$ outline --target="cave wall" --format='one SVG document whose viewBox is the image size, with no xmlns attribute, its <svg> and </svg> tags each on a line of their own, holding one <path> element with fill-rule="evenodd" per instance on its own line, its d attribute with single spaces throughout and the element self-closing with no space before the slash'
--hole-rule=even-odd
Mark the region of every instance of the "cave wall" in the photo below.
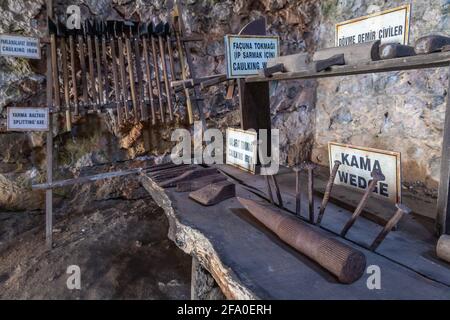
<svg viewBox="0 0 450 320">
<path fill-rule="evenodd" d="M 328 166 L 327 142 L 332 141 L 401 152 L 402 156 L 402 173 L 405 184 L 420 183 L 431 189 L 437 188 L 439 180 L 441 147 L 448 81 L 448 68 L 363 75 L 318 80 L 314 142 L 312 156 L 313 160 Z M 339 22 L 408 3 L 407 1 L 397 0 L 388 2 L 379 0 L 363 1 L 358 0 L 332 1 L 320 1 L 321 17 L 318 48 L 322 48 L 334 46 L 334 24 Z M 450 0 L 412 0 L 410 44 L 414 45 L 416 38 L 432 33 L 450 33 Z"/>
</svg>

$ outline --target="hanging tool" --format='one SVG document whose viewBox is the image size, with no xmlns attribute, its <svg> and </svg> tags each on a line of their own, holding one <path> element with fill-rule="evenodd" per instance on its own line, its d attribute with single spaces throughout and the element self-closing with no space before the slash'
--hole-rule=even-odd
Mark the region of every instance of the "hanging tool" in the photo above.
<svg viewBox="0 0 450 320">
<path fill-rule="evenodd" d="M 51 57 L 52 71 L 53 88 L 54 96 L 54 106 L 58 111 L 60 108 L 60 92 L 59 79 L 58 66 L 57 43 L 57 38 L 56 40 L 57 32 L 57 26 L 53 20 L 50 17 L 48 20 L 48 25 L 50 36 Z"/>
<path fill-rule="evenodd" d="M 156 123 L 156 119 L 155 108 L 153 97 L 153 81 L 151 71 L 151 65 L 149 55 L 148 43 L 149 29 L 149 23 L 141 23 L 139 30 L 139 34 L 142 40 L 143 46 L 143 52 L 145 64 L 145 70 L 147 86 L 146 85 L 147 91 L 147 95 L 149 100 L 151 113 L 151 120 L 153 125 L 157 124 Z"/>
<path fill-rule="evenodd" d="M 75 59 L 75 50 L 76 50 L 74 41 L 74 37 L 76 34 L 73 29 L 66 29 L 68 36 L 70 59 L 71 72 L 72 88 L 74 110 L 74 114 L 76 117 L 79 113 L 78 97 L 77 84 L 76 72 Z"/>
<path fill-rule="evenodd" d="M 103 90 L 103 86 L 102 63 L 102 56 L 100 52 L 101 30 L 100 29 L 99 21 L 95 20 L 94 19 L 92 27 L 94 42 L 95 55 L 97 75 L 97 86 L 96 86 L 98 94 L 98 102 L 99 106 L 101 106 L 105 104 L 104 94 Z"/>
<path fill-rule="evenodd" d="M 131 21 L 124 21 L 124 34 L 126 54 L 128 72 L 130 87 L 131 96 L 133 109 L 134 120 L 136 123 L 139 122 L 138 107 L 138 101 L 135 84 L 135 77 L 134 70 L 133 55 L 131 45 L 131 39 L 133 36 L 132 31 L 133 33 L 133 27 L 135 24 Z"/>
<path fill-rule="evenodd" d="M 123 120 L 122 110 L 122 102 L 120 98 L 121 96 L 119 78 L 118 74 L 117 65 L 116 45 L 114 41 L 115 34 L 114 29 L 115 21 L 107 21 L 106 26 L 106 39 L 111 49 L 111 66 L 113 78 L 113 82 L 115 101 L 117 117 L 117 123 L 119 128 Z"/>
<path fill-rule="evenodd" d="M 137 82 L 137 98 L 141 117 L 140 118 L 141 121 L 148 121 L 148 111 L 147 106 L 145 102 L 144 95 L 144 90 L 142 68 L 141 59 L 140 46 L 139 42 L 140 38 L 139 32 L 140 30 L 139 23 L 137 22 L 132 26 L 133 42 L 135 61 L 135 66 Z"/>
<path fill-rule="evenodd" d="M 85 109 L 88 105 L 89 96 L 88 95 L 87 71 L 85 56 L 86 56 L 86 52 L 84 38 L 84 27 L 82 26 L 80 31 L 76 34 L 78 34 L 78 40 L 79 56 L 81 73 L 82 91 L 82 105 L 83 109 L 82 112 L 85 113 Z"/>
<path fill-rule="evenodd" d="M 99 102 L 96 88 L 95 79 L 94 59 L 94 55 L 92 43 L 92 36 L 94 35 L 92 23 L 88 20 L 86 20 L 85 23 L 85 28 L 86 40 L 88 52 L 89 75 L 89 79 L 91 91 L 91 101 L 94 106 L 94 110 L 97 111 Z"/>
<path fill-rule="evenodd" d="M 123 21 L 115 21 L 114 26 L 114 31 L 116 39 L 117 39 L 118 47 L 119 68 L 122 88 L 122 99 L 124 107 L 125 119 L 126 121 L 129 117 L 128 98 L 128 86 L 126 76 L 126 72 L 124 52 L 123 39 L 123 31 L 124 25 Z"/>
<path fill-rule="evenodd" d="M 353 214 L 349 221 L 346 224 L 341 232 L 341 236 L 344 237 L 355 222 L 358 217 L 362 212 L 370 196 L 375 188 L 378 184 L 379 181 L 384 181 L 385 177 L 380 170 L 373 170 L 371 174 L 372 178 L 363 196 Z"/>
<path fill-rule="evenodd" d="M 102 77 L 104 84 L 104 104 L 110 103 L 109 102 L 109 97 L 110 87 L 108 79 L 108 67 L 109 63 L 108 60 L 107 43 L 106 38 L 107 30 L 106 23 L 103 21 L 98 21 L 98 29 L 100 34 L 101 42 L 102 59 L 103 65 L 103 72 Z"/>
<path fill-rule="evenodd" d="M 341 164 L 341 162 L 337 160 L 336 160 L 332 169 L 328 182 L 326 186 L 324 195 L 320 209 L 318 216 L 317 222 L 316 222 L 319 226 L 321 222 L 327 205 L 329 200 L 330 196 L 334 183 L 338 170 Z"/>
<path fill-rule="evenodd" d="M 70 101 L 69 84 L 69 79 L 68 60 L 66 39 L 65 38 L 67 34 L 66 32 L 66 28 L 64 24 L 58 21 L 57 33 L 60 38 L 61 65 L 63 74 L 63 81 L 64 99 L 65 105 L 64 109 L 65 111 L 65 115 L 66 131 L 70 133 L 72 128 L 71 109 Z"/>
<path fill-rule="evenodd" d="M 298 165 L 293 167 L 293 171 L 295 172 L 296 180 L 296 189 L 295 193 L 296 203 L 296 207 L 295 211 L 297 216 L 301 216 L 301 199 L 300 180 L 300 174 L 302 169 L 300 165 L 299 167 Z"/>
<path fill-rule="evenodd" d="M 397 209 L 398 209 L 394 215 L 387 223 L 383 229 L 378 235 L 371 245 L 369 250 L 375 251 L 391 230 L 397 225 L 400 220 L 405 214 L 409 214 L 411 211 L 408 207 L 402 204 L 396 204 Z"/>
<path fill-rule="evenodd" d="M 173 118 L 172 95 L 168 77 L 166 61 L 165 57 L 164 40 L 165 37 L 168 32 L 168 24 L 161 21 L 158 23 L 154 23 L 154 32 L 158 39 L 161 64 L 162 69 L 167 101 L 167 107 L 169 114 L 169 118 L 171 122 Z"/>
<path fill-rule="evenodd" d="M 174 61 L 174 55 L 173 46 L 171 38 L 171 36 L 173 33 L 173 29 L 171 24 L 168 20 L 167 24 L 166 37 L 166 42 L 168 50 L 169 63 L 170 73 L 170 81 L 176 81 L 177 78 L 176 73 Z"/>
<path fill-rule="evenodd" d="M 154 70 L 155 78 L 156 82 L 159 105 L 160 112 L 161 122 L 165 123 L 165 114 L 163 104 L 163 100 L 161 84 L 160 77 L 158 60 L 157 55 L 156 43 L 154 30 L 154 24 L 150 22 L 149 27 L 149 33 L 151 41 L 152 54 Z"/>
</svg>

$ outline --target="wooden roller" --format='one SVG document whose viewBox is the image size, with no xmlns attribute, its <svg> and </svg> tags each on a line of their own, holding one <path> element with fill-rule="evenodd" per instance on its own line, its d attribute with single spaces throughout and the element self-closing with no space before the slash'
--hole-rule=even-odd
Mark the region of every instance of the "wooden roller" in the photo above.
<svg viewBox="0 0 450 320">
<path fill-rule="evenodd" d="M 437 244 L 436 251 L 438 257 L 443 260 L 449 263 L 450 263 L 450 235 L 442 235 L 439 239 Z"/>
<path fill-rule="evenodd" d="M 252 200 L 238 197 L 239 202 L 257 219 L 281 238 L 285 242 L 323 267 L 336 276 L 341 283 L 349 284 L 354 282 L 360 278 L 364 272 L 366 264 L 366 259 L 363 253 L 348 246 L 332 238 L 326 236 L 299 220 L 269 206 L 261 204 Z"/>
</svg>

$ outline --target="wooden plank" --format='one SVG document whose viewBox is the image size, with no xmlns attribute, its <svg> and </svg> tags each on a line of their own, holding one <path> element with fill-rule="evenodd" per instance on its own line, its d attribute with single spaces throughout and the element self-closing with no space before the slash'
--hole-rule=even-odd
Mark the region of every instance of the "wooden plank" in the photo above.
<svg viewBox="0 0 450 320">
<path fill-rule="evenodd" d="M 98 180 L 107 179 L 117 177 L 134 174 L 138 174 L 144 169 L 140 168 L 136 168 L 138 169 L 133 169 L 121 171 L 110 172 L 98 174 L 90 176 L 81 177 L 73 179 L 61 180 L 59 181 L 49 182 L 42 184 L 37 184 L 32 186 L 33 189 L 50 189 L 63 187 L 75 184 L 81 184 L 94 182 Z"/>
<path fill-rule="evenodd" d="M 438 192 L 437 216 L 436 223 L 436 230 L 438 234 L 450 234 L 450 212 L 449 201 L 450 171 L 450 100 L 447 93 L 447 98 L 445 116 L 443 140 L 441 150 L 440 182 Z M 450 92 L 450 80 L 449 83 L 449 90 L 446 92 Z M 449 69 L 449 76 L 450 74 L 450 67 Z"/>
<path fill-rule="evenodd" d="M 353 75 L 360 74 L 385 72 L 432 68 L 448 66 L 450 65 L 450 52 L 441 52 L 426 55 L 422 55 L 385 60 L 377 61 L 371 61 L 364 64 L 349 66 L 338 66 L 332 67 L 330 71 L 323 72 L 305 71 L 280 74 L 275 74 L 271 79 L 259 76 L 246 77 L 245 82 L 258 82 L 277 81 L 301 79 L 321 78 Z"/>
</svg>

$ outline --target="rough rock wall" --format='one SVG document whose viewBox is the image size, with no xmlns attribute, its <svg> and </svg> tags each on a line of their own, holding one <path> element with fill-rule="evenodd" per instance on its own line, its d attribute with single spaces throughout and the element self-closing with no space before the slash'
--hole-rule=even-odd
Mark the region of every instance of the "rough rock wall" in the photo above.
<svg viewBox="0 0 450 320">
<path fill-rule="evenodd" d="M 327 143 L 333 141 L 402 152 L 403 179 L 407 183 L 422 182 L 429 188 L 436 188 L 439 180 L 441 144 L 442 140 L 445 105 L 448 85 L 448 68 L 402 72 L 397 72 L 325 79 L 318 81 L 313 159 L 324 165 L 328 164 Z M 363 1 L 359 0 L 333 1 L 321 1 L 321 17 L 318 48 L 322 48 L 334 46 L 334 24 L 346 20 L 404 4 L 409 1 L 397 0 L 388 2 L 380 0 Z M 433 32 L 450 34 L 450 0 L 412 0 L 410 44 L 414 44 L 416 39 Z"/>
<path fill-rule="evenodd" d="M 319 5 L 313 0 L 294 1 L 290 0 L 222 0 L 218 1 L 204 0 L 185 0 L 184 19 L 188 33 L 203 36 L 204 41 L 192 44 L 193 61 L 198 77 L 225 72 L 225 64 L 223 36 L 228 33 L 236 33 L 247 23 L 263 15 L 267 17 L 268 33 L 280 36 L 282 55 L 302 51 L 313 51 L 318 28 L 317 19 Z M 45 135 L 34 133 L 5 133 L 6 106 L 45 106 L 45 49 L 41 60 L 31 60 L 0 57 L 0 151 L 0 186 L 2 191 L 0 206 L 4 209 L 18 210 L 28 208 L 39 208 L 43 203 L 42 193 L 29 191 L 30 182 L 41 182 L 45 180 Z M 170 136 L 171 130 L 180 123 L 166 129 L 140 124 L 118 132 L 111 123 L 111 117 L 107 114 L 87 117 L 78 120 L 72 133 L 64 133 L 63 116 L 56 118 L 55 143 L 55 161 L 59 168 L 76 168 L 149 155 L 159 155 L 169 152 L 171 147 Z M 271 90 L 273 127 L 281 129 L 281 160 L 292 164 L 309 157 L 313 138 L 313 130 L 315 95 L 315 81 L 294 81 L 287 83 L 273 84 Z M 101 19 L 123 17 L 128 20 L 131 16 L 147 22 L 154 15 L 166 16 L 167 1 L 159 0 L 54 0 L 56 14 L 62 14 L 70 3 L 80 5 L 82 19 L 97 17 Z M 20 33 L 25 35 L 41 37 L 45 35 L 45 0 L 5 0 L 0 2 L 0 33 Z M 204 112 L 209 126 L 223 128 L 239 124 L 237 99 L 225 101 L 226 85 L 221 85 L 204 92 L 205 104 Z M 184 116 L 184 97 L 180 95 L 175 107 L 176 113 Z M 59 170 L 55 169 L 55 179 L 62 178 Z M 20 197 L 26 194 L 32 199 Z"/>
</svg>

